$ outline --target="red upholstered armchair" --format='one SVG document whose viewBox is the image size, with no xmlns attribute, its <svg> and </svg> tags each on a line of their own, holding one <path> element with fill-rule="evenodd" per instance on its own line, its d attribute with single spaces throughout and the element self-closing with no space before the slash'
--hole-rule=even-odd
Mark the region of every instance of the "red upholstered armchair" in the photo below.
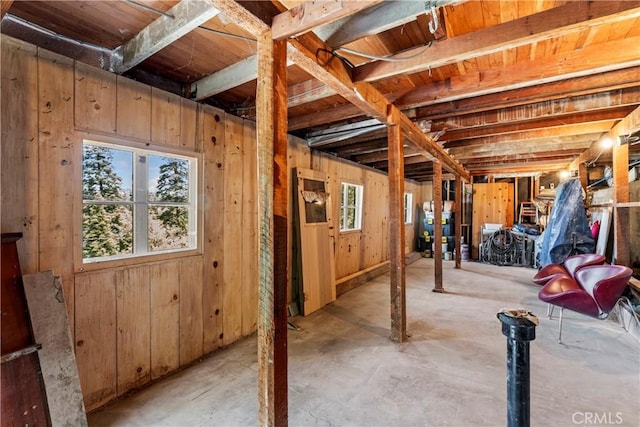
<svg viewBox="0 0 640 427">
<path fill-rule="evenodd" d="M 574 279 L 576 273 L 580 268 L 592 265 L 602 265 L 605 261 L 605 256 L 596 254 L 578 254 L 566 258 L 562 264 L 550 264 L 539 270 L 533 278 L 533 282 L 539 285 L 544 285 L 552 279 L 562 276 L 567 276 Z"/>
<path fill-rule="evenodd" d="M 559 330 L 558 341 L 561 341 L 562 325 L 562 313 L 565 308 L 596 318 L 605 319 L 614 308 L 620 300 L 632 274 L 632 270 L 628 267 L 617 265 L 593 265 L 579 268 L 575 273 L 575 279 L 567 275 L 560 275 L 548 281 L 539 292 L 539 298 L 552 306 L 562 307 L 559 318 Z M 548 312 L 550 318 L 552 311 Z"/>
</svg>

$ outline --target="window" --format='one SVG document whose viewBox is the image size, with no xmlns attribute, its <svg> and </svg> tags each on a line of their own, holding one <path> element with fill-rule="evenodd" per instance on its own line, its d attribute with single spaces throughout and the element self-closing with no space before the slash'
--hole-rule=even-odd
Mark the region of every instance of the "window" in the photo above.
<svg viewBox="0 0 640 427">
<path fill-rule="evenodd" d="M 412 222 L 413 203 L 412 199 L 413 197 L 412 193 L 404 193 L 404 220 L 405 224 L 411 224 Z"/>
<path fill-rule="evenodd" d="M 196 248 L 196 184 L 197 162 L 194 158 L 85 140 L 83 146 L 83 169 L 82 254 L 85 262 L 98 261 L 190 249 Z"/>
<path fill-rule="evenodd" d="M 340 231 L 358 230 L 361 229 L 362 205 L 362 200 L 363 186 L 345 183 L 342 183 L 341 188 L 340 222 Z"/>
</svg>

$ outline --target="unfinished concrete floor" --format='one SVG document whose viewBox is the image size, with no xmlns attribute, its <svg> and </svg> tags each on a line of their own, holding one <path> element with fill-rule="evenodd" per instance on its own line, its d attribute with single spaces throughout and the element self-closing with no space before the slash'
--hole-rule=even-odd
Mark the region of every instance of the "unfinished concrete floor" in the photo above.
<svg viewBox="0 0 640 427">
<path fill-rule="evenodd" d="M 611 425 L 640 426 L 640 344 L 614 322 L 597 320 L 565 310 L 562 345 L 557 342 L 557 319 L 546 319 L 546 305 L 537 299 L 538 287 L 530 282 L 536 270 L 518 267 L 499 267 L 471 262 L 462 263 L 462 270 L 454 270 L 454 262 L 444 262 L 445 294 L 433 293 L 433 259 L 421 259 L 407 267 L 407 301 L 409 341 L 400 345 L 389 341 L 389 275 L 384 275 L 339 297 L 336 302 L 309 316 L 292 318 L 300 331 L 289 330 L 289 426 L 331 425 L 345 426 L 506 426 L 506 341 L 496 314 L 502 308 L 528 308 L 540 317 L 536 340 L 530 343 L 531 363 L 531 426 Z M 198 364 L 89 415 L 90 426 L 252 426 L 257 424 L 256 340 L 254 335 L 217 353 Z"/>
</svg>

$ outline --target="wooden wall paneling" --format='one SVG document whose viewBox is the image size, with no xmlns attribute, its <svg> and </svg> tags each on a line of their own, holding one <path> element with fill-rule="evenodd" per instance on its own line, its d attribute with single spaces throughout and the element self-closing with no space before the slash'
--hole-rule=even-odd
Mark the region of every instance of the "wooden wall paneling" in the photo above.
<svg viewBox="0 0 640 427">
<path fill-rule="evenodd" d="M 617 206 L 618 203 L 628 203 L 630 200 L 630 187 L 628 179 L 629 175 L 629 144 L 618 145 L 614 144 L 613 149 L 613 162 L 614 200 L 616 204 L 614 207 L 614 248 L 613 257 L 616 264 L 631 266 L 630 247 L 630 209 L 626 207 Z"/>
<path fill-rule="evenodd" d="M 130 267 L 116 272 L 116 302 L 117 346 L 117 394 L 121 395 L 150 381 L 151 376 L 150 361 L 150 350 L 151 346 L 150 331 L 150 282 L 149 265 Z"/>
<path fill-rule="evenodd" d="M 179 274 L 180 292 L 179 298 L 180 302 L 180 366 L 184 366 L 202 356 L 203 352 L 203 317 L 202 304 L 203 276 L 202 259 L 200 256 L 187 258 L 180 260 Z"/>
<path fill-rule="evenodd" d="M 179 368 L 180 354 L 180 298 L 179 261 L 154 264 L 149 267 L 150 301 L 150 360 L 151 380 L 157 379 Z"/>
<path fill-rule="evenodd" d="M 258 215 L 257 198 L 257 140 L 255 124 L 251 122 L 245 121 L 244 126 L 243 149 L 242 154 L 243 160 L 242 199 L 242 258 L 241 262 L 242 282 L 242 335 L 246 336 L 254 332 L 257 328 L 258 286 L 258 243 L 257 220 Z"/>
<path fill-rule="evenodd" d="M 363 245 L 364 258 L 362 267 L 367 268 L 388 260 L 388 208 L 389 204 L 388 195 L 388 184 L 387 176 L 379 173 L 372 173 L 368 179 L 364 194 L 363 233 Z"/>
<path fill-rule="evenodd" d="M 360 270 L 360 259 L 361 247 L 360 243 L 361 239 L 361 232 L 349 232 L 347 233 L 341 233 L 339 236 L 336 249 L 336 278 L 341 278 L 357 272 Z"/>
<path fill-rule="evenodd" d="M 237 340 L 242 334 L 242 277 L 242 242 L 243 176 L 243 123 L 242 119 L 227 114 L 226 122 L 224 150 L 225 163 L 224 168 L 224 224 L 225 228 L 224 251 L 225 270 L 224 268 L 223 303 L 224 308 L 223 315 L 223 344 L 227 345 Z"/>
<path fill-rule="evenodd" d="M 121 136 L 134 138 L 146 141 L 150 141 L 151 135 L 151 87 L 134 81 L 121 76 L 117 76 L 117 111 L 116 118 L 117 134 Z"/>
<path fill-rule="evenodd" d="M 224 159 L 225 125 L 225 112 L 205 105 L 199 114 L 203 124 L 204 178 L 203 192 L 204 206 L 203 237 L 203 264 L 204 268 L 203 293 L 202 301 L 203 311 L 204 352 L 208 353 L 222 346 L 223 330 L 223 318 L 224 308 L 222 298 L 222 291 L 224 284 Z"/>
<path fill-rule="evenodd" d="M 151 87 L 151 141 L 155 144 L 177 147 L 181 147 L 181 96 L 153 87 Z"/>
<path fill-rule="evenodd" d="M 73 237 L 76 225 L 74 215 L 70 215 L 74 202 L 74 191 L 80 191 L 78 179 L 82 147 L 73 132 L 74 96 L 74 82 L 73 61 L 62 56 L 43 50 L 39 50 L 38 66 L 39 70 L 38 82 L 39 92 L 39 141 L 38 176 L 39 230 L 39 270 L 51 270 L 62 278 L 70 322 L 73 324 L 74 307 L 73 278 Z"/>
<path fill-rule="evenodd" d="M 117 98 L 116 75 L 112 73 L 89 66 L 80 62 L 75 62 L 75 111 L 74 118 L 75 128 L 81 130 L 94 131 L 112 134 L 116 133 L 116 120 Z"/>
<path fill-rule="evenodd" d="M 38 68 L 37 49 L 33 46 L 8 37 L 0 37 L 1 49 L 1 65 L 0 70 L 2 91 L 0 108 L 1 140 L 1 166 L 0 170 L 1 196 L 1 232 L 6 233 L 22 232 L 23 236 L 17 243 L 20 262 L 23 273 L 38 272 L 38 233 L 39 229 L 38 194 Z"/>
<path fill-rule="evenodd" d="M 117 381 L 116 372 L 116 350 L 117 346 L 116 329 L 116 274 L 112 269 L 101 272 L 75 275 L 75 284 L 76 309 L 75 318 L 75 347 L 79 376 L 86 409 L 91 410 L 115 398 Z"/>
<path fill-rule="evenodd" d="M 198 121 L 198 103 L 188 100 L 184 98 L 180 98 L 180 124 L 179 145 L 184 148 L 199 152 L 203 151 L 203 144 L 201 132 L 201 127 Z"/>
</svg>

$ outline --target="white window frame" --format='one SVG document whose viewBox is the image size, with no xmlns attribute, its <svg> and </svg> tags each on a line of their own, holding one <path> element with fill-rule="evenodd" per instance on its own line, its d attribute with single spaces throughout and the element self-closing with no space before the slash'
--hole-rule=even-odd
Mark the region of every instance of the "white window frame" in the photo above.
<svg viewBox="0 0 640 427">
<path fill-rule="evenodd" d="M 340 231 L 345 232 L 361 230 L 362 226 L 362 205 L 364 189 L 363 185 L 354 184 L 346 182 L 341 182 L 341 194 L 342 196 L 340 206 L 341 221 L 340 222 Z M 348 192 L 350 188 L 354 188 L 356 193 L 355 202 L 355 206 L 348 206 Z M 355 214 L 353 227 L 348 227 L 348 212 L 355 209 Z"/>
<path fill-rule="evenodd" d="M 133 236 L 132 253 L 120 254 L 110 256 L 86 258 L 82 257 L 83 264 L 88 264 L 106 261 L 130 259 L 139 257 L 196 250 L 198 245 L 198 159 L 194 156 L 179 154 L 169 151 L 162 151 L 109 142 L 98 141 L 89 139 L 83 139 L 83 154 L 85 145 L 98 146 L 132 153 L 133 166 L 132 188 L 133 200 L 127 201 L 92 201 L 82 200 L 82 206 L 89 204 L 118 205 L 131 206 L 133 210 Z M 187 161 L 189 187 L 188 202 L 184 203 L 176 202 L 149 202 L 148 197 L 148 175 L 147 158 L 152 155 L 178 159 Z M 179 206 L 188 208 L 188 230 L 186 247 L 166 249 L 149 250 L 148 221 L 148 211 L 150 206 Z M 84 244 L 84 237 L 81 232 L 80 245 Z M 81 168 L 80 183 L 84 185 L 82 172 Z"/>
<path fill-rule="evenodd" d="M 405 192 L 404 195 L 403 199 L 404 205 L 403 203 L 404 215 L 404 223 L 407 224 L 412 224 L 413 218 L 413 195 L 414 194 Z"/>
</svg>

